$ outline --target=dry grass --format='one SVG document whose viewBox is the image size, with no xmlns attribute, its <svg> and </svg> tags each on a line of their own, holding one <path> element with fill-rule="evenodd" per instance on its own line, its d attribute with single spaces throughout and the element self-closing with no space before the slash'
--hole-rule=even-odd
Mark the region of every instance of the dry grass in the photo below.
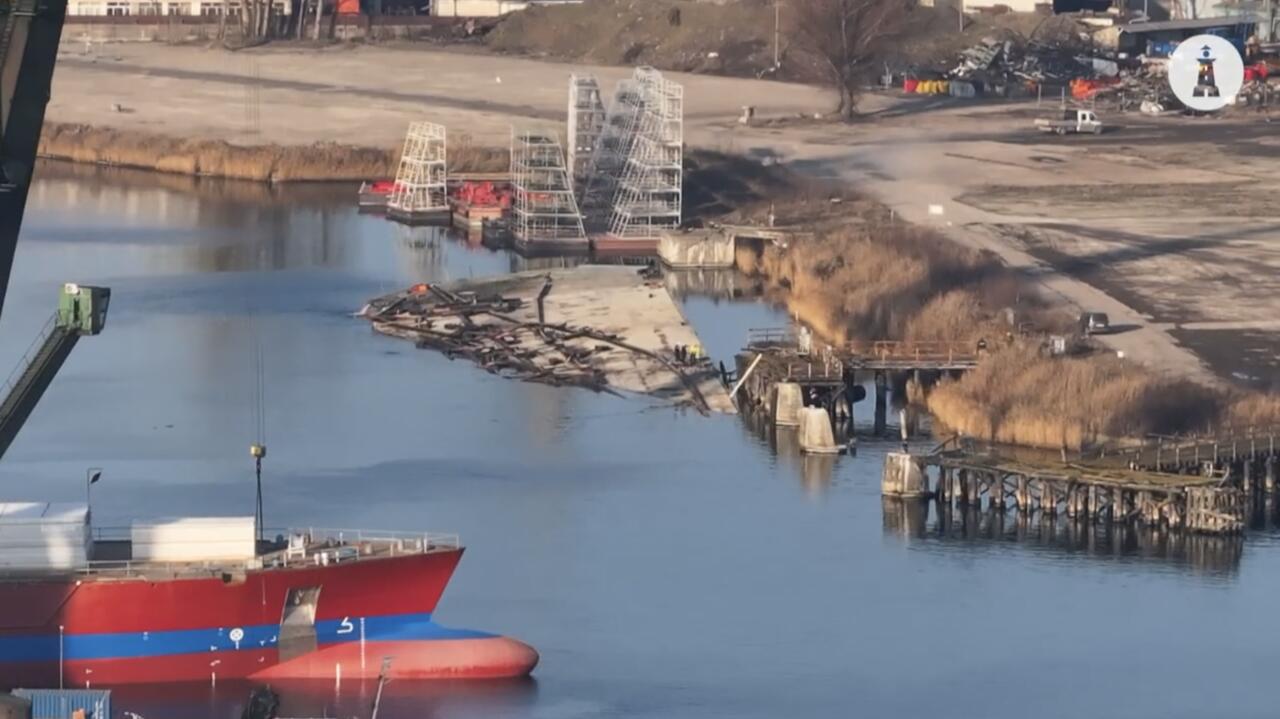
<svg viewBox="0 0 1280 719">
<path fill-rule="evenodd" d="M 859 223 L 829 231 L 818 231 L 813 238 L 796 239 L 789 248 L 766 246 L 760 251 L 738 250 L 738 269 L 764 279 L 783 291 L 788 309 L 832 344 L 841 344 L 853 339 L 895 339 L 971 341 L 1002 336 L 1012 328 L 997 319 L 999 311 L 1020 301 L 1015 280 L 993 257 L 955 245 L 927 231 L 900 224 L 881 224 L 862 216 Z"/>
<path fill-rule="evenodd" d="M 939 423 L 963 435 L 996 442 L 1051 448 L 1079 449 L 1108 439 L 1187 431 L 1203 427 L 1205 418 L 1221 412 L 1223 396 L 1193 383 L 1156 377 L 1138 365 L 1105 354 L 1078 358 L 1042 357 L 1032 345 L 1018 344 L 993 353 L 959 380 L 945 380 L 930 391 L 925 402 Z"/>
<path fill-rule="evenodd" d="M 42 134 L 39 151 L 42 157 L 92 164 L 135 168 L 179 174 L 271 182 L 312 181 L 352 181 L 392 176 L 398 161 L 398 150 L 361 147 L 329 143 L 289 146 L 274 145 L 242 146 L 214 140 L 191 140 L 144 132 L 119 130 L 72 124 L 47 123 Z M 507 151 L 502 148 L 476 147 L 462 141 L 451 148 L 450 170 L 456 172 L 499 171 L 507 169 Z"/>
<path fill-rule="evenodd" d="M 1273 393 L 1259 393 L 1236 397 L 1231 401 L 1223 415 L 1222 422 L 1234 426 L 1271 426 L 1280 425 L 1280 395 Z"/>
<path fill-rule="evenodd" d="M 1039 340 L 1049 333 L 1071 334 L 1075 325 L 1069 313 L 1038 301 L 1023 280 L 992 256 L 959 246 L 923 228 L 886 223 L 880 210 L 864 203 L 837 229 L 816 228 L 813 238 L 795 238 L 788 247 L 739 245 L 736 253 L 738 269 L 761 280 L 785 302 L 790 312 L 833 345 L 856 339 L 975 342 L 982 338 L 997 349 L 984 358 L 977 369 L 932 387 L 909 386 L 909 402 L 927 407 L 940 426 L 976 438 L 1002 443 L 1077 450 L 1110 439 L 1199 430 L 1212 423 L 1254 424 L 1280 423 L 1280 395 L 1236 397 L 1186 381 L 1155 376 L 1140 365 L 1104 353 L 1064 358 L 1042 355 Z"/>
</svg>

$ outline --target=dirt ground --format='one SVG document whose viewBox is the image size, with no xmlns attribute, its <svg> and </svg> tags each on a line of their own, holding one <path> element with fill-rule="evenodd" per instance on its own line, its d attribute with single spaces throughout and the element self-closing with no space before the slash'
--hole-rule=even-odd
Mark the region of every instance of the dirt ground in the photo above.
<svg viewBox="0 0 1280 719">
<path fill-rule="evenodd" d="M 1214 376 L 1257 387 L 1280 387 L 1280 302 L 1275 279 L 1280 266 L 1280 181 L 1275 172 L 1280 136 L 1273 125 L 1251 115 L 1222 120 L 1124 117 L 1121 126 L 1100 136 L 1043 136 L 1031 129 L 1035 102 L 998 106 L 910 98 L 887 107 L 859 126 L 754 129 L 738 134 L 748 148 L 747 134 L 809 172 L 854 181 L 909 220 L 932 225 L 955 239 L 999 253 L 1007 262 L 1036 276 L 1047 290 L 1083 309 L 1107 312 L 1122 331 L 1104 339 L 1113 348 L 1171 374 L 1212 382 Z"/>
<path fill-rule="evenodd" d="M 154 44 L 95 45 L 86 56 L 82 46 L 68 46 L 60 55 L 47 117 L 52 120 L 223 140 L 244 144 L 297 144 L 320 140 L 386 148 L 400 144 L 408 121 L 429 120 L 448 126 L 453 142 L 465 136 L 477 143 L 507 146 L 512 127 L 543 126 L 563 131 L 570 73 L 594 73 L 609 93 L 617 80 L 630 74 L 630 68 L 558 64 L 470 53 L 343 46 L 320 49 L 266 49 L 233 53 L 218 49 Z M 827 109 L 828 100 L 822 90 L 802 85 L 688 74 L 673 74 L 685 87 L 686 137 L 696 145 L 718 145 L 707 123 L 735 118 L 748 103 L 771 115 Z"/>
<path fill-rule="evenodd" d="M 883 94 L 863 99 L 864 120 L 850 127 L 795 118 L 831 110 L 832 97 L 809 86 L 701 75 L 674 75 L 685 84 L 687 142 L 695 147 L 781 160 L 806 173 L 854 183 L 907 220 L 934 226 L 960 242 L 996 252 L 1008 263 L 1036 276 L 1048 294 L 1090 311 L 1104 311 L 1125 330 L 1105 339 L 1114 348 L 1161 371 L 1210 383 L 1226 377 L 1255 386 L 1280 387 L 1280 293 L 1275 292 L 1280 260 L 1280 183 L 1275 174 L 1280 132 L 1254 115 L 1225 120 L 1102 116 L 1114 128 L 1100 136 L 1042 136 L 1030 128 L 1035 102 L 997 104 Z M 49 119 L 255 144 L 330 141 L 385 147 L 397 145 L 408 120 L 432 119 L 479 144 L 505 144 L 512 126 L 563 126 L 568 76 L 573 71 L 596 73 L 607 87 L 629 70 L 613 67 L 586 67 L 494 56 L 369 48 L 263 50 L 239 53 L 157 45 L 119 45 L 66 51 L 56 74 Z M 749 128 L 735 122 L 742 105 L 755 105 L 761 123 Z"/>
</svg>

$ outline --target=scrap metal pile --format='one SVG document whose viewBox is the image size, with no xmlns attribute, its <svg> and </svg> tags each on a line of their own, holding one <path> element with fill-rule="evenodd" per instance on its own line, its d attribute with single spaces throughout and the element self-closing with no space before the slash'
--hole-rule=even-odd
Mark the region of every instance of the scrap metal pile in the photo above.
<svg viewBox="0 0 1280 719">
<path fill-rule="evenodd" d="M 1043 85 L 1060 86 L 1083 82 L 1102 87 L 1118 78 L 1120 70 L 1116 60 L 1081 43 L 1069 42 L 1049 42 L 988 38 L 978 44 L 961 51 L 956 64 L 948 70 L 936 69 L 919 69 L 904 76 L 903 87 L 905 91 L 920 94 L 948 94 L 959 97 L 990 95 L 1005 96 L 1017 88 L 1030 89 Z"/>
<path fill-rule="evenodd" d="M 1116 61 L 1099 53 L 1083 53 L 1078 46 L 1043 43 L 1035 40 L 1021 45 L 1008 40 L 1002 42 L 995 39 L 988 39 L 961 52 L 959 64 L 946 74 L 953 79 L 1010 82 L 1021 80 L 1028 83 L 1063 84 L 1073 79 L 1114 76 L 1119 72 Z"/>
<path fill-rule="evenodd" d="M 1076 101 L 1087 101 L 1120 110 L 1140 110 L 1151 115 L 1182 110 L 1182 106 L 1169 88 L 1165 58 L 1144 56 L 1121 61 L 1114 53 L 1093 48 L 1084 37 L 1069 37 L 1052 42 L 1034 40 L 989 38 L 960 52 L 956 64 L 949 70 L 921 70 L 905 75 L 903 87 L 906 92 L 971 97 L 983 95 L 1006 95 L 1019 88 L 1035 93 L 1038 87 L 1060 87 Z M 1236 101 L 1239 106 L 1265 107 L 1280 96 L 1274 72 L 1265 63 L 1257 62 L 1246 66 L 1245 81 Z"/>
</svg>

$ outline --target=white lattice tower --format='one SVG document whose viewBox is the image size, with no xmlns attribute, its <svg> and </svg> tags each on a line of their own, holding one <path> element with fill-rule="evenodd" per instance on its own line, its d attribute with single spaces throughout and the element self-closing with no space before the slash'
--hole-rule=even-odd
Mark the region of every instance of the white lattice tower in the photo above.
<svg viewBox="0 0 1280 719">
<path fill-rule="evenodd" d="M 657 238 L 662 230 L 679 228 L 682 213 L 683 149 L 683 87 L 677 83 L 668 81 L 656 69 L 644 67 L 635 70 L 642 100 L 641 111 L 631 151 L 628 155 L 618 183 L 609 230 L 611 234 L 623 238 Z"/>
<path fill-rule="evenodd" d="M 635 132 L 642 109 L 642 101 L 638 83 L 634 77 L 621 80 L 617 83 L 612 101 L 608 108 L 605 124 L 598 139 L 589 164 L 588 178 L 580 195 L 580 204 L 586 214 L 588 224 L 592 230 L 604 230 L 608 227 L 618 180 L 626 164 L 626 159 L 634 145 Z"/>
<path fill-rule="evenodd" d="M 511 146 L 511 172 L 514 186 L 513 231 L 518 240 L 528 243 L 551 240 L 573 241 L 586 239 L 582 217 L 574 195 L 572 182 L 560 142 L 554 133 L 523 131 L 517 133 L 513 131 Z"/>
<path fill-rule="evenodd" d="M 575 192 L 580 195 L 584 187 L 589 173 L 592 156 L 606 121 L 607 115 L 596 76 L 572 74 L 570 78 L 567 123 L 567 137 L 568 141 L 567 164 L 572 173 Z"/>
<path fill-rule="evenodd" d="M 393 190 L 388 201 L 388 210 L 409 214 L 447 210 L 446 178 L 447 172 L 446 127 L 428 122 L 414 122 L 409 126 Z"/>
</svg>

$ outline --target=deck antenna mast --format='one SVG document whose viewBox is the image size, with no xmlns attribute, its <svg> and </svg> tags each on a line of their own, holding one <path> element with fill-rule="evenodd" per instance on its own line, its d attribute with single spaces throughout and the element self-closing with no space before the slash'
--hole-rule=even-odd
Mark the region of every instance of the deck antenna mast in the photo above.
<svg viewBox="0 0 1280 719">
<path fill-rule="evenodd" d="M 256 506 L 255 521 L 257 532 L 257 540 L 260 544 L 264 538 L 264 517 L 262 483 L 262 462 L 266 455 L 264 398 L 265 388 L 263 353 L 260 338 L 255 337 L 255 401 L 256 441 L 250 446 L 250 455 L 255 459 L 256 491 Z"/>
</svg>

